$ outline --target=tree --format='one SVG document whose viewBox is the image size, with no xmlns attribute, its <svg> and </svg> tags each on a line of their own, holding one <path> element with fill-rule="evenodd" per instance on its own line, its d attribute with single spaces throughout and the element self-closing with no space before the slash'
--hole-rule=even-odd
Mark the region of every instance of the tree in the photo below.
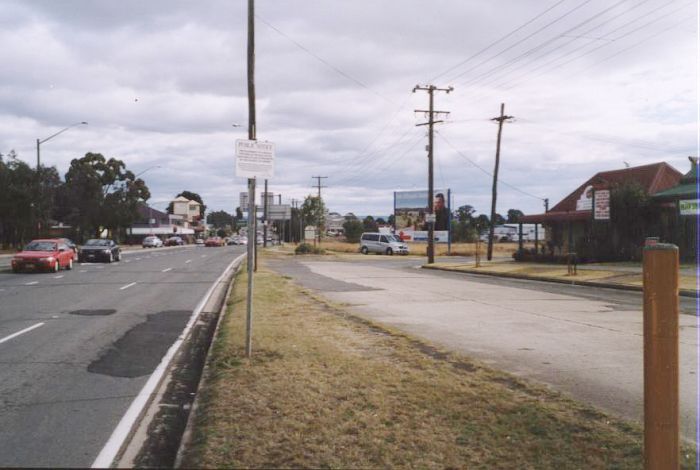
<svg viewBox="0 0 700 470">
<path fill-rule="evenodd" d="M 501 215 L 497 213 L 496 213 L 494 217 L 494 226 L 497 226 L 502 225 L 506 223 L 506 219 Z"/>
<path fill-rule="evenodd" d="M 212 225 L 216 228 L 226 228 L 227 226 L 231 227 L 235 226 L 235 221 L 233 216 L 225 211 L 222 210 L 209 213 L 206 218 L 206 222 Z"/>
<path fill-rule="evenodd" d="M 175 198 L 183 197 L 189 200 L 193 200 L 200 203 L 200 219 L 203 219 L 206 211 L 206 204 L 205 206 L 201 197 L 198 193 L 190 192 L 192 191 L 185 190 L 178 194 Z M 167 208 L 167 214 L 173 214 L 173 202 L 171 201 Z"/>
<path fill-rule="evenodd" d="M 379 225 L 385 225 L 388 223 L 382 218 L 380 217 L 376 219 L 376 224 Z"/>
<path fill-rule="evenodd" d="M 303 221 L 306 225 L 311 225 L 318 226 L 321 234 L 324 230 L 325 224 L 325 206 L 322 200 L 319 197 L 310 195 L 305 198 L 301 208 L 301 213 Z"/>
<path fill-rule="evenodd" d="M 392 226 L 395 226 L 395 216 L 394 214 L 390 214 L 388 218 L 387 223 Z"/>
<path fill-rule="evenodd" d="M 343 223 L 343 227 L 346 239 L 348 242 L 353 243 L 359 242 L 361 235 L 364 230 L 364 224 L 356 218 L 347 220 Z"/>
<path fill-rule="evenodd" d="M 454 217 L 460 222 L 471 223 L 475 209 L 470 205 L 463 205 L 458 208 L 455 212 Z"/>
<path fill-rule="evenodd" d="M 65 178 L 65 183 L 57 196 L 58 203 L 55 212 L 57 216 L 76 228 L 76 235 L 79 240 L 99 234 L 100 229 L 110 229 L 114 238 L 119 238 L 119 231 L 138 219 L 138 203 L 150 198 L 150 193 L 143 180 L 135 178 L 134 174 L 127 169 L 123 161 L 112 158 L 108 160 L 100 153 L 87 153 L 84 158 L 72 160 Z"/>
<path fill-rule="evenodd" d="M 523 212 L 517 209 L 509 209 L 507 213 L 507 223 L 518 223 L 520 217 L 524 216 Z"/>
<path fill-rule="evenodd" d="M 364 227 L 364 231 L 369 232 L 376 232 L 378 231 L 378 227 L 376 222 L 372 216 L 367 216 L 364 218 L 362 222 Z"/>
</svg>

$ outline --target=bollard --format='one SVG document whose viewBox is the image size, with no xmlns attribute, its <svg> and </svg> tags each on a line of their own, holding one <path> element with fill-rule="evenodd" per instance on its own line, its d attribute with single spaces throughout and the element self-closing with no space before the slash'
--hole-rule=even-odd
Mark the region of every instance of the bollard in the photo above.
<svg viewBox="0 0 700 470">
<path fill-rule="evenodd" d="M 678 285 L 679 267 L 678 248 L 671 244 L 655 244 L 645 246 L 643 250 L 644 320 L 644 468 L 648 470 L 653 469 L 679 469 L 679 342 L 678 338 L 679 324 L 679 295 Z"/>
</svg>

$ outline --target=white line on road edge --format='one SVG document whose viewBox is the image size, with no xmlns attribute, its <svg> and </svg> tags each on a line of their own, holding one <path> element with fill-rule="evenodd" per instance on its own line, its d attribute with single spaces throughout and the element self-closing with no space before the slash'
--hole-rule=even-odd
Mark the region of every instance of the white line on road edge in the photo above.
<svg viewBox="0 0 700 470">
<path fill-rule="evenodd" d="M 107 468 L 111 466 L 132 430 L 143 410 L 147 406 L 150 399 L 164 375 L 172 359 L 187 336 L 216 287 L 221 282 L 236 263 L 246 255 L 242 253 L 230 263 L 218 279 L 211 286 L 194 310 L 182 333 L 169 349 L 123 416 L 107 442 L 93 463 L 91 468 Z"/>
<path fill-rule="evenodd" d="M 41 322 L 10 335 L 1 339 L 0 340 L 0 344 L 1 344 L 14 338 L 30 331 L 40 327 L 44 325 L 44 322 Z"/>
<path fill-rule="evenodd" d="M 27 286 L 29 286 L 38 284 L 38 281 L 34 281 L 30 282 L 24 284 Z"/>
<path fill-rule="evenodd" d="M 168 272 L 172 270 L 172 268 L 167 268 L 165 269 L 164 269 L 160 272 L 166 273 L 164 272 Z"/>
<path fill-rule="evenodd" d="M 185 264 L 189 263 L 193 260 L 189 259 L 185 261 Z"/>
<path fill-rule="evenodd" d="M 120 287 L 120 290 L 124 290 L 136 284 L 136 282 L 133 282 L 124 286 Z"/>
</svg>

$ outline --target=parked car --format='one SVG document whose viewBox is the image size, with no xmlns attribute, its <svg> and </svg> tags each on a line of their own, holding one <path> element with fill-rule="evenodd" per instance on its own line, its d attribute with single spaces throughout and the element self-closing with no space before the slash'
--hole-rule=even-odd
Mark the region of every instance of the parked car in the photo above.
<svg viewBox="0 0 700 470">
<path fill-rule="evenodd" d="M 195 245 L 198 246 L 205 246 L 205 241 L 203 239 L 199 238 L 195 240 Z"/>
<path fill-rule="evenodd" d="M 65 242 L 64 243 L 74 252 L 74 260 L 75 262 L 78 258 L 78 251 L 79 251 L 78 247 L 71 239 L 65 238 L 60 238 L 57 240 Z"/>
<path fill-rule="evenodd" d="M 142 243 L 142 247 L 145 248 L 151 247 L 153 248 L 162 247 L 163 245 L 163 241 L 159 238 L 155 236 L 149 236 L 145 237 Z"/>
<path fill-rule="evenodd" d="M 177 236 L 171 236 L 166 240 L 165 245 L 166 246 L 181 246 L 185 244 L 184 240 L 181 237 Z"/>
<path fill-rule="evenodd" d="M 39 239 L 32 241 L 24 247 L 24 249 L 15 255 L 11 261 L 12 270 L 16 273 L 26 269 L 58 272 L 62 267 L 69 270 L 73 268 L 73 251 L 66 243 L 58 239 Z"/>
<path fill-rule="evenodd" d="M 399 254 L 409 254 L 409 247 L 396 236 L 389 234 L 375 233 L 363 233 L 360 242 L 360 250 L 363 254 L 367 254 L 371 252 L 378 253 L 384 253 L 388 255 Z"/>
<path fill-rule="evenodd" d="M 219 247 L 224 246 L 223 239 L 217 236 L 213 237 L 211 237 L 207 238 L 205 242 L 205 246 L 210 247 Z"/>
<path fill-rule="evenodd" d="M 240 237 L 239 242 L 240 245 L 247 245 L 248 241 L 247 237 Z"/>
<path fill-rule="evenodd" d="M 230 237 L 227 242 L 227 245 L 239 245 L 240 243 L 240 237 L 238 236 L 232 236 L 234 237 Z"/>
<path fill-rule="evenodd" d="M 84 262 L 99 261 L 105 261 L 109 263 L 121 260 L 121 249 L 117 243 L 110 239 L 90 239 L 79 249 L 78 261 L 82 263 Z"/>
</svg>

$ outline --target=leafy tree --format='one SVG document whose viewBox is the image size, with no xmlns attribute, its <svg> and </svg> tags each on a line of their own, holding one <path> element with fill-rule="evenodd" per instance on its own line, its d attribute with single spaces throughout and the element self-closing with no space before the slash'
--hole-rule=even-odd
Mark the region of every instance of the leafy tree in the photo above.
<svg viewBox="0 0 700 470">
<path fill-rule="evenodd" d="M 379 225 L 386 225 L 386 221 L 382 218 L 380 217 L 376 219 L 376 224 Z"/>
<path fill-rule="evenodd" d="M 127 169 L 123 161 L 112 158 L 108 160 L 100 153 L 87 153 L 82 159 L 73 159 L 65 178 L 65 183 L 57 196 L 58 203 L 55 212 L 58 217 L 76 228 L 78 240 L 98 234 L 101 228 L 110 229 L 114 238 L 119 238 L 119 232 L 139 218 L 138 203 L 150 198 L 150 193 L 143 180 L 135 178 L 134 174 Z"/>
<path fill-rule="evenodd" d="M 215 211 L 208 214 L 206 219 L 207 223 L 212 225 L 216 228 L 224 228 L 228 226 L 235 227 L 235 221 L 233 216 L 225 211 L 221 210 L 219 211 Z"/>
<path fill-rule="evenodd" d="M 178 194 L 175 198 L 181 197 L 181 196 L 187 199 L 196 201 L 200 203 L 200 219 L 203 219 L 206 211 L 206 204 L 205 206 L 201 197 L 198 193 L 190 192 L 192 191 L 185 190 Z M 167 208 L 167 214 L 173 214 L 173 204 L 171 200 Z"/>
<path fill-rule="evenodd" d="M 494 217 L 494 226 L 502 225 L 506 223 L 506 219 L 500 214 L 496 213 Z"/>
<path fill-rule="evenodd" d="M 348 242 L 353 243 L 359 242 L 361 235 L 364 231 L 364 226 L 363 222 L 362 222 L 355 218 L 355 219 L 346 220 L 343 225 L 343 227 L 346 239 Z"/>
<path fill-rule="evenodd" d="M 394 214 L 390 214 L 388 218 L 387 223 L 392 226 L 395 226 L 395 216 Z"/>
<path fill-rule="evenodd" d="M 323 233 L 325 225 L 325 206 L 322 199 L 316 196 L 309 195 L 305 199 L 301 207 L 301 213 L 304 224 L 309 225 L 320 226 L 321 233 Z"/>
<path fill-rule="evenodd" d="M 371 216 L 366 216 L 363 220 L 362 222 L 364 227 L 364 231 L 369 232 L 374 232 L 378 231 L 378 227 L 376 222 L 374 218 Z"/>
<path fill-rule="evenodd" d="M 517 209 L 509 209 L 507 213 L 507 223 L 518 223 L 520 217 L 524 216 L 523 212 Z"/>
<path fill-rule="evenodd" d="M 454 216 L 459 222 L 471 223 L 475 210 L 470 204 L 461 206 L 455 211 Z"/>
<path fill-rule="evenodd" d="M 224 237 L 228 236 L 228 234 L 226 230 L 222 228 L 219 228 L 216 232 L 217 236 L 224 238 Z"/>
</svg>

